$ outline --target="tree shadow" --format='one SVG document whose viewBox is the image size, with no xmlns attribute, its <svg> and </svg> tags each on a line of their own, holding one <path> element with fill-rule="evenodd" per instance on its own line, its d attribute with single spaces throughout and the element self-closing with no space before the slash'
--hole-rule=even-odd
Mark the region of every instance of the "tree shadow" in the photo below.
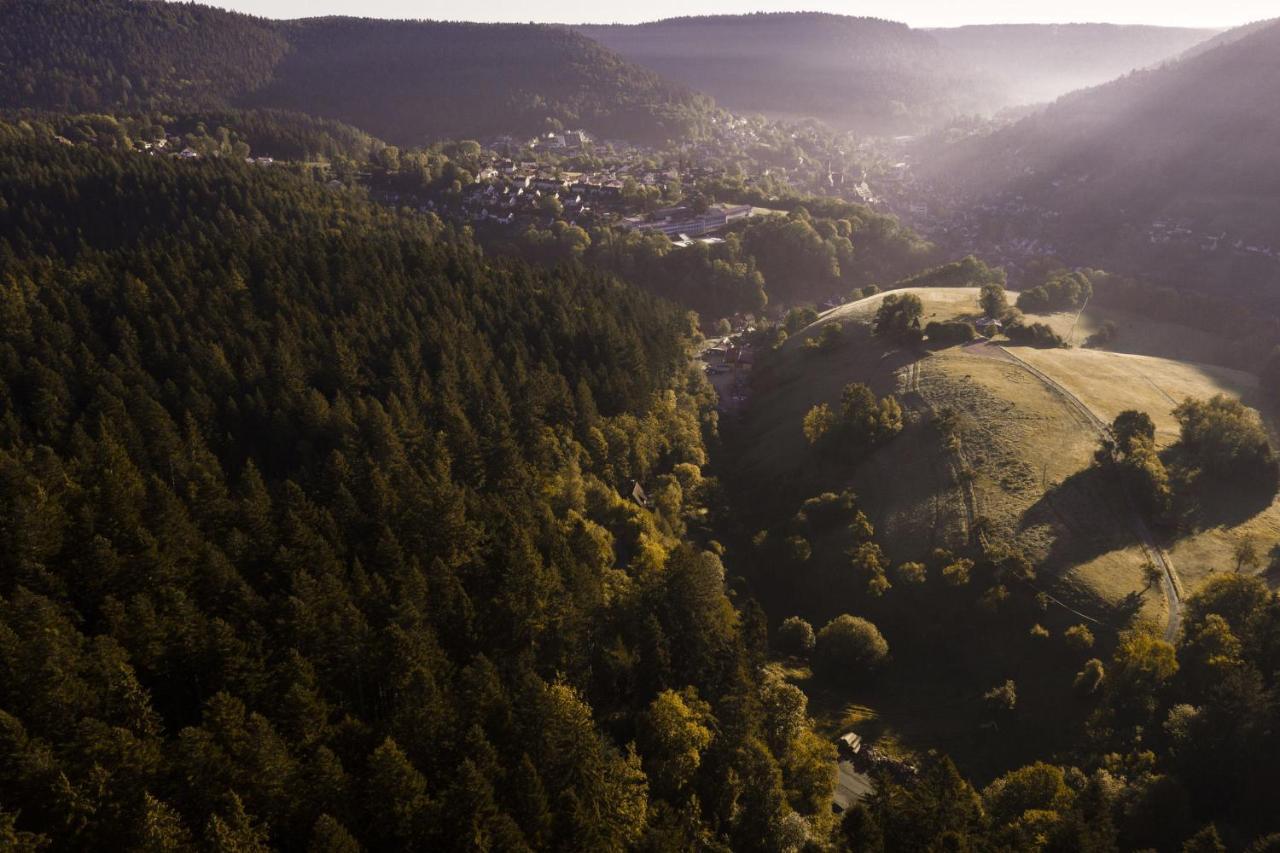
<svg viewBox="0 0 1280 853">
<path fill-rule="evenodd" d="M 1052 545 L 1042 564 L 1058 569 L 1086 563 L 1107 553 L 1131 546 L 1136 540 L 1131 521 L 1131 513 L 1120 491 L 1120 485 L 1114 474 L 1098 467 L 1090 466 L 1053 485 L 1031 506 L 1024 512 L 1019 522 L 1020 532 L 1042 526 L 1052 532 Z"/>
<path fill-rule="evenodd" d="M 1182 505 L 1182 524 L 1191 531 L 1197 532 L 1218 527 L 1233 528 L 1248 521 L 1266 510 L 1273 502 L 1278 491 L 1275 482 L 1253 482 L 1243 481 L 1238 478 L 1231 482 L 1218 481 L 1202 476 L 1196 478 L 1192 486 L 1179 496 L 1179 501 Z"/>
</svg>

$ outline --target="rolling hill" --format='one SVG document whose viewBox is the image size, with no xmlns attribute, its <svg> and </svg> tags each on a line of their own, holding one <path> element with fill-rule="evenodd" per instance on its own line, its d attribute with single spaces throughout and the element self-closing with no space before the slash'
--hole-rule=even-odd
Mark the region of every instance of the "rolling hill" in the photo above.
<svg viewBox="0 0 1280 853">
<path fill-rule="evenodd" d="M 987 137 L 965 141 L 925 165 L 926 176 L 958 183 L 980 196 L 1013 195 L 1054 214 L 1055 244 L 1073 246 L 1078 257 L 1123 269 L 1165 273 L 1177 283 L 1199 287 L 1230 284 L 1273 299 L 1273 286 L 1280 278 L 1280 174 L 1274 166 L 1280 156 L 1280 22 L 1271 24 L 1159 68 L 1132 74 L 1109 84 L 1066 96 L 1044 110 Z"/>
<path fill-rule="evenodd" d="M 962 113 L 984 110 L 999 93 L 972 68 L 959 61 L 932 36 L 899 23 L 877 19 L 813 13 L 772 13 L 678 18 L 637 25 L 584 26 L 577 29 L 630 60 L 708 94 L 732 110 L 787 117 L 808 116 L 866 133 L 907 133 Z"/>
<path fill-rule="evenodd" d="M 539 132 L 553 120 L 602 134 L 655 143 L 696 133 L 713 108 L 709 100 L 628 63 L 587 38 L 558 27 L 329 18 L 277 22 L 196 5 L 130 0 L 0 0 L 0 108 L 77 112 L 225 109 L 231 107 L 283 108 L 348 122 L 398 145 L 421 144 L 436 138 Z"/>
<path fill-rule="evenodd" d="M 743 451 L 735 461 L 746 477 L 771 492 L 853 489 L 893 562 L 925 559 L 934 548 L 964 549 L 973 542 L 977 525 L 998 539 L 1015 543 L 1040 569 L 1041 579 L 1057 597 L 1100 621 L 1118 625 L 1130 594 L 1144 589 L 1140 568 L 1149 556 L 1121 493 L 1089 473 L 1099 436 L 1097 425 L 1132 407 L 1148 412 L 1156 423 L 1156 445 L 1166 448 L 1178 438 L 1172 408 L 1187 397 L 1200 399 L 1223 393 L 1261 407 L 1256 376 L 1207 362 L 1224 349 L 1215 336 L 1112 308 L 1089 308 L 1073 332 L 1078 343 L 1108 319 L 1120 329 L 1114 349 L 1038 349 L 1006 343 L 945 347 L 916 352 L 872 336 L 870 323 L 885 293 L 829 310 L 788 343 L 753 383 L 753 396 L 731 440 Z M 822 463 L 807 445 L 800 426 L 807 409 L 837 399 L 849 382 L 866 382 L 877 395 L 897 393 L 907 414 L 905 432 L 865 458 L 852 472 Z M 1234 514 L 1227 523 L 1158 540 L 1175 565 L 1181 587 L 1189 594 L 1213 572 L 1231 568 L 1231 543 L 1247 533 L 1270 541 L 1280 530 L 1280 502 Z M 909 288 L 924 301 L 924 321 L 977 320 L 977 288 Z M 815 355 L 804 341 L 839 323 L 846 343 L 831 356 Z M 1141 597 L 1141 614 L 1164 627 L 1169 622 L 1169 601 L 1152 594 Z M 959 440 L 949 448 L 932 425 L 939 411 L 956 413 Z M 1074 312 L 1029 317 L 1067 336 L 1076 321 Z"/>
<path fill-rule="evenodd" d="M 1072 90 L 1099 85 L 1133 71 L 1169 60 L 1215 36 L 1218 30 L 1149 26 L 1129 26 L 1106 24 L 1074 24 L 1052 25 L 1021 24 L 1017 25 L 980 25 L 927 30 L 943 46 L 974 67 L 992 76 L 1000 85 L 1002 97 L 1011 105 L 1051 101 Z"/>
<path fill-rule="evenodd" d="M 1171 58 L 1215 34 L 1213 30 L 1097 25 L 1060 25 L 977 26 L 920 31 L 892 21 L 818 13 L 772 13 L 678 18 L 644 24 L 588 26 L 577 29 L 634 62 L 707 93 L 731 109 L 772 115 L 816 117 L 836 126 L 873 134 L 915 132 L 959 115 L 1049 100 L 1085 85 L 1096 85 L 1130 71 Z"/>
</svg>

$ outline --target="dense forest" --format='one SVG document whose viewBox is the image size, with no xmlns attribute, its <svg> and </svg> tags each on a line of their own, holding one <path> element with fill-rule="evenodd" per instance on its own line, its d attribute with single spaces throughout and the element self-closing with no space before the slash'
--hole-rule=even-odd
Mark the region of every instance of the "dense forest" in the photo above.
<svg viewBox="0 0 1280 853">
<path fill-rule="evenodd" d="M 628 63 L 584 37 L 554 26 L 492 25 L 329 18 L 280 23 L 196 5 L 135 0 L 1 0 L 0 5 L 0 107 L 92 112 L 153 110 L 190 111 L 246 106 L 287 109 L 344 121 L 398 145 L 424 144 L 438 138 L 538 132 L 562 124 L 604 135 L 657 143 L 697 135 L 714 112 L 711 102 Z"/>
<path fill-rule="evenodd" d="M 433 218 L 387 212 L 352 193 L 226 159 L 188 162 L 48 143 L 24 126 L 0 127 L 0 312 L 0 765 L 0 834 L 9 846 L 93 849 L 356 849 L 586 849 L 719 847 L 775 849 L 830 829 L 831 748 L 814 737 L 792 703 L 781 729 L 770 687 L 752 675 L 762 650 L 758 614 L 726 597 L 723 568 L 699 531 L 707 494 L 703 437 L 714 429 L 703 379 L 689 368 L 684 312 L 596 274 L 487 261 L 470 241 Z"/>
</svg>

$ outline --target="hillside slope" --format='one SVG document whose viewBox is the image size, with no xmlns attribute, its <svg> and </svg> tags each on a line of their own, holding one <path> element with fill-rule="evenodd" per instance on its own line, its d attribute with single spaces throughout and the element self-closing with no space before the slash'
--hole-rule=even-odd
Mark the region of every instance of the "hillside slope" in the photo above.
<svg viewBox="0 0 1280 853">
<path fill-rule="evenodd" d="M 1214 36 L 1218 30 L 1149 26 L 1127 26 L 1107 24 L 1074 24 L 1052 25 L 1023 24 L 1015 25 L 980 25 L 927 30 L 941 45 L 975 67 L 991 75 L 1000 84 L 1002 97 L 1011 105 L 1050 101 L 1073 90 L 1102 84 L 1134 70 L 1151 66 L 1175 57 Z"/>
<path fill-rule="evenodd" d="M 432 217 L 393 211 L 287 172 L 220 157 L 189 161 L 58 143 L 32 125 L 0 123 L 0 718 L 0 846 L 9 849 L 455 849 L 467 841 L 502 850 L 628 849 L 654 828 L 678 850 L 716 832 L 735 848 L 798 821 L 829 835 L 833 750 L 801 725 L 783 740 L 766 733 L 749 638 L 724 590 L 724 565 L 691 545 L 684 519 L 700 518 L 704 381 L 690 366 L 685 312 L 600 275 L 489 260 L 471 240 Z M 694 815 L 688 830 L 659 823 L 695 795 L 662 783 L 668 761 L 643 733 L 650 703 L 664 692 L 686 696 L 718 752 L 698 776 L 698 790 L 745 803 L 732 817 Z M 655 496 L 653 510 L 627 498 L 638 480 Z"/>
<path fill-rule="evenodd" d="M 988 137 L 965 141 L 924 166 L 926 176 L 960 183 L 979 196 L 1015 195 L 1055 216 L 1053 241 L 1116 267 L 1164 269 L 1191 286 L 1249 284 L 1259 296 L 1280 279 L 1280 157 L 1280 24 L 1273 24 L 1189 58 L 1063 98 L 1042 111 Z"/>
<path fill-rule="evenodd" d="M 584 26 L 577 29 L 630 60 L 709 94 L 732 110 L 787 116 L 813 116 L 836 126 L 868 133 L 896 133 L 912 131 L 958 114 L 984 109 L 997 94 L 970 68 L 941 47 L 932 36 L 897 22 L 818 13 L 772 13 L 678 18 L 637 25 Z"/>
<path fill-rule="evenodd" d="M 710 101 L 627 63 L 583 36 L 555 27 L 331 18 L 277 22 L 195 5 L 133 0 L 0 0 L 0 108 L 90 112 L 214 109 L 243 106 L 282 108 L 346 121 L 396 144 L 422 144 L 438 137 L 539 132 L 553 120 L 604 135 L 658 142 L 695 133 L 712 108 Z"/>
</svg>

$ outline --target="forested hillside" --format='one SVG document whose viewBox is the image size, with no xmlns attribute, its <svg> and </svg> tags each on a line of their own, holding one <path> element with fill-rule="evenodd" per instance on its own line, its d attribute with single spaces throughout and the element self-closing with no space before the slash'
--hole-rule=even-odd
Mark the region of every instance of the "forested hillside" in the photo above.
<svg viewBox="0 0 1280 853">
<path fill-rule="evenodd" d="M 1136 70 L 1162 63 L 1213 37 L 1217 31 L 1209 29 L 1103 24 L 1068 24 L 1056 25 L 1020 24 L 1012 25 L 979 25 L 927 30 L 941 45 L 958 57 L 989 74 L 998 81 L 1005 104 L 1024 104 L 1051 101 L 1070 91 L 1101 84 Z"/>
<path fill-rule="evenodd" d="M 1075 89 L 1105 82 L 1128 72 L 1166 60 L 1213 36 L 1214 30 L 1084 24 L 1068 25 L 975 26 L 918 31 L 900 23 L 876 19 L 813 13 L 771 13 L 679 18 L 637 25 L 586 26 L 577 28 L 629 60 L 707 93 L 734 111 L 819 118 L 835 126 L 870 134 L 917 132 L 956 116 L 1053 99 Z"/>
<path fill-rule="evenodd" d="M 0 107 L 93 112 L 158 109 L 181 111 L 247 106 L 284 108 L 348 122 L 399 145 L 422 144 L 442 137 L 539 132 L 558 122 L 597 133 L 657 143 L 696 134 L 712 112 L 711 102 L 628 63 L 588 39 L 557 27 L 328 18 L 280 23 L 196 5 L 137 0 L 0 0 Z"/>
<path fill-rule="evenodd" d="M 52 142 L 49 129 L 0 125 L 0 600 L 0 840 L 29 850 L 48 840 L 58 849 L 356 849 L 618 849 L 632 844 L 679 850 L 707 844 L 777 849 L 830 831 L 831 749 L 808 731 L 800 692 L 753 676 L 762 652 L 759 611 L 734 609 L 717 556 L 694 545 L 710 483 L 700 474 L 709 420 L 704 379 L 689 370 L 684 313 L 598 275 L 492 262 L 437 219 L 386 212 L 356 195 L 226 158 L 189 162 Z"/>
<path fill-rule="evenodd" d="M 1259 295 L 1274 295 L 1273 285 L 1280 277 L 1280 173 L 1274 167 L 1280 155 L 1280 25 L 1272 23 L 1183 60 L 1063 98 L 1050 107 L 988 137 L 968 140 L 925 165 L 925 172 L 938 180 L 963 183 L 979 195 L 1007 194 L 1054 213 L 1052 240 L 1129 271 L 1162 272 L 1167 279 L 1192 287 L 1247 284 Z"/>
<path fill-rule="evenodd" d="M 866 133 L 905 133 L 951 117 L 988 108 L 996 92 L 970 65 L 945 51 L 931 35 L 892 21 L 815 13 L 771 13 L 679 18 L 638 25 L 585 26 L 578 29 L 628 59 L 710 95 L 732 110 L 787 116 L 814 116 L 836 126 Z"/>
</svg>

